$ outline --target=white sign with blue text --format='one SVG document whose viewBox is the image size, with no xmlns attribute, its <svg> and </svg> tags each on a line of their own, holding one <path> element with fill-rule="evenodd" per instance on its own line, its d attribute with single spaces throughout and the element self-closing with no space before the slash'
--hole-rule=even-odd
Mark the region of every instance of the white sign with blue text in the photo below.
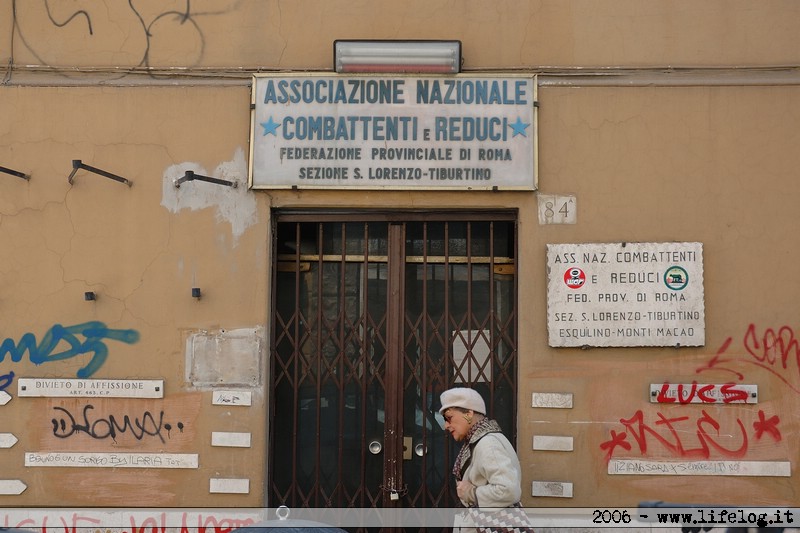
<svg viewBox="0 0 800 533">
<path fill-rule="evenodd" d="M 531 191 L 536 189 L 536 78 L 530 75 L 421 77 L 316 75 L 312 74 L 282 75 L 264 74 L 253 77 L 250 170 L 250 187 L 258 189 L 300 188 L 352 189 L 487 190 L 518 190 Z"/>
</svg>

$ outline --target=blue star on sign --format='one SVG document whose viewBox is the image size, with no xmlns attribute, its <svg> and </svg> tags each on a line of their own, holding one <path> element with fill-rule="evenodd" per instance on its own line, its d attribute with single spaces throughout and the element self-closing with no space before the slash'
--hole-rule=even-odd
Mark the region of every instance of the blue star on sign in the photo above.
<svg viewBox="0 0 800 533">
<path fill-rule="evenodd" d="M 518 117 L 515 123 L 510 124 L 510 126 L 513 130 L 512 138 L 518 135 L 522 135 L 528 137 L 525 131 L 530 124 L 522 122 L 521 118 Z"/>
<path fill-rule="evenodd" d="M 264 128 L 264 136 L 271 134 L 277 136 L 277 130 L 280 124 L 275 122 L 271 116 L 268 121 L 259 124 Z"/>
</svg>

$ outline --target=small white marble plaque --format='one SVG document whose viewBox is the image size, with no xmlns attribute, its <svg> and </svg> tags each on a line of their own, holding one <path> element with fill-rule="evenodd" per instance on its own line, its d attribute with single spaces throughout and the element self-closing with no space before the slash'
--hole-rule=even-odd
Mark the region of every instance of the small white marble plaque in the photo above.
<svg viewBox="0 0 800 533">
<path fill-rule="evenodd" d="M 249 479 L 225 478 L 211 478 L 209 492 L 214 493 L 243 494 L 249 494 Z"/>
<path fill-rule="evenodd" d="M 533 450 L 546 451 L 573 451 L 573 437 L 565 436 L 553 436 L 537 435 L 533 437 Z"/>
<path fill-rule="evenodd" d="M 538 393 L 536 392 L 532 394 L 532 407 L 539 408 L 573 408 L 573 393 Z"/>
<path fill-rule="evenodd" d="M 538 216 L 540 225 L 559 224 L 575 224 L 577 217 L 576 195 L 554 195 L 538 194 Z"/>
<path fill-rule="evenodd" d="M 250 406 L 252 405 L 252 393 L 248 391 L 220 390 L 213 392 L 212 401 L 212 405 Z"/>
<path fill-rule="evenodd" d="M 212 432 L 212 446 L 225 447 L 251 447 L 251 433 L 221 432 Z"/>
<path fill-rule="evenodd" d="M 27 487 L 25 483 L 20 480 L 12 479 L 14 480 L 0 480 L 0 495 L 18 495 L 25 491 Z"/>
<path fill-rule="evenodd" d="M 14 446 L 18 440 L 14 434 L 10 433 L 0 433 L 0 448 L 10 448 Z"/>
<path fill-rule="evenodd" d="M 532 496 L 537 497 L 552 497 L 573 498 L 573 484 L 566 482 L 542 481 L 534 481 L 532 484 Z"/>
</svg>

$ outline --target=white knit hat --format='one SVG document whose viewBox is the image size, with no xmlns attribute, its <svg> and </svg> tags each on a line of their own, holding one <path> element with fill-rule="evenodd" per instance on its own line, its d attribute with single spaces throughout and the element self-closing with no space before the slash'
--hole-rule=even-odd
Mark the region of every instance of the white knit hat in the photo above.
<svg viewBox="0 0 800 533">
<path fill-rule="evenodd" d="M 485 403 L 481 395 L 475 390 L 468 388 L 452 388 L 441 393 L 440 397 L 442 406 L 439 411 L 442 414 L 448 409 L 452 407 L 459 407 L 464 409 L 468 409 L 481 414 L 486 414 L 486 408 Z"/>
</svg>

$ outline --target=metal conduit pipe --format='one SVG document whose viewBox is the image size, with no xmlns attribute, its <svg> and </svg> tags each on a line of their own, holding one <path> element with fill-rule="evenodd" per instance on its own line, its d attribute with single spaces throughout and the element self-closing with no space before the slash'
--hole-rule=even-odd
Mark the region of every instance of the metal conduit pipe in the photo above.
<svg viewBox="0 0 800 533">
<path fill-rule="evenodd" d="M 539 87 L 634 87 L 653 86 L 676 87 L 705 86 L 785 86 L 800 85 L 800 65 L 769 65 L 765 66 L 674 67 L 670 66 L 622 67 L 567 67 L 545 66 L 462 69 L 461 77 L 491 74 L 497 75 L 514 74 L 537 75 Z M 148 69 L 124 68 L 114 69 L 90 68 L 60 69 L 16 65 L 6 72 L 6 77 L 0 85 L 25 86 L 73 86 L 94 85 L 117 86 L 250 86 L 252 74 L 271 72 L 264 69 Z M 308 71 L 294 71 L 288 69 L 279 71 L 287 75 L 305 72 L 338 74 L 327 69 Z"/>
</svg>

